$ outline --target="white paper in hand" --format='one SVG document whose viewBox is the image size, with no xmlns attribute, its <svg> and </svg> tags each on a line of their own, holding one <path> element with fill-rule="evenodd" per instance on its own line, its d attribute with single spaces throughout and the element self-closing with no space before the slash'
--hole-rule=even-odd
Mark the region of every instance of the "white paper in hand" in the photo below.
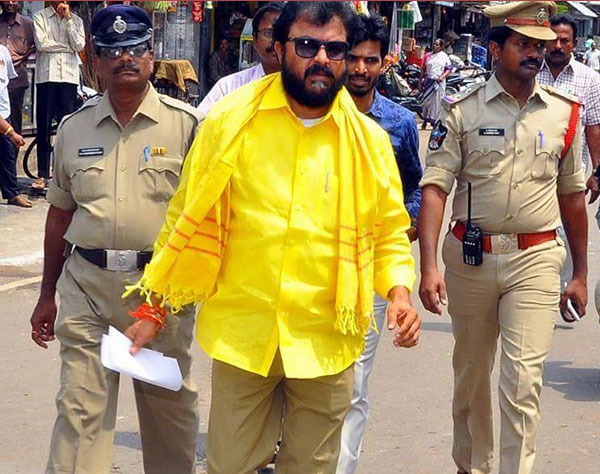
<svg viewBox="0 0 600 474">
<path fill-rule="evenodd" d="M 132 342 L 123 334 L 114 327 L 109 326 L 109 333 L 102 336 L 101 351 L 101 362 L 107 368 L 142 381 L 174 391 L 180 390 L 182 386 L 182 375 L 176 359 L 169 357 L 165 357 L 162 353 L 148 349 L 142 348 L 134 357 L 129 352 Z"/>
</svg>

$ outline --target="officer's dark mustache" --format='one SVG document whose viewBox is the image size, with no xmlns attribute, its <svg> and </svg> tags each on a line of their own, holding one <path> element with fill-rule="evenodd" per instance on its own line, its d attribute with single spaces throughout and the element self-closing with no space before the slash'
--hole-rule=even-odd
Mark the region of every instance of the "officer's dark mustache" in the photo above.
<svg viewBox="0 0 600 474">
<path fill-rule="evenodd" d="M 304 78 L 306 80 L 310 74 L 323 74 L 330 78 L 330 79 L 335 80 L 335 76 L 329 68 L 324 66 L 320 64 L 316 64 L 310 67 L 305 71 Z"/>
<path fill-rule="evenodd" d="M 555 50 L 550 53 L 551 56 L 559 56 L 564 57 L 565 55 L 566 54 L 559 50 Z"/>
<path fill-rule="evenodd" d="M 123 63 L 115 68 L 113 71 L 113 75 L 117 75 L 121 72 L 125 71 L 140 72 L 140 68 L 134 63 Z"/>
<path fill-rule="evenodd" d="M 541 59 L 531 59 L 520 62 L 519 66 L 535 65 L 537 67 L 541 67 L 542 63 Z"/>
</svg>

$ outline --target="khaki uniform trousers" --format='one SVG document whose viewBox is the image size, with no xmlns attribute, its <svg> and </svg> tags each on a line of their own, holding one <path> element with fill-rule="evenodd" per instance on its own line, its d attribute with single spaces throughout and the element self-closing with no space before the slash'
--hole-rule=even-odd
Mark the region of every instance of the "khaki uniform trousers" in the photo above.
<svg viewBox="0 0 600 474">
<path fill-rule="evenodd" d="M 504 255 L 484 254 L 483 265 L 476 267 L 465 265 L 462 260 L 462 243 L 450 232 L 445 239 L 442 252 L 446 268 L 445 279 L 447 287 L 455 343 L 453 361 L 455 380 L 453 407 L 454 431 L 453 456 L 459 470 L 472 474 L 484 474 L 492 471 L 493 455 L 493 433 L 490 377 L 494 362 L 498 336 L 501 348 L 499 395 L 501 415 L 500 474 L 528 474 L 532 472 L 535 454 L 535 438 L 540 419 L 540 398 L 543 364 L 549 352 L 554 324 L 560 298 L 560 271 L 565 259 L 566 252 L 562 241 L 550 241 L 515 253 Z"/>
<path fill-rule="evenodd" d="M 103 367 L 100 358 L 101 338 L 110 324 L 123 332 L 134 320 L 126 313 L 139 305 L 140 300 L 134 296 L 122 301 L 123 285 L 138 281 L 140 273 L 115 272 L 104 270 L 86 261 L 75 252 L 68 258 L 58 283 L 60 308 L 54 331 L 60 343 L 61 368 L 60 387 L 56 402 L 58 412 L 52 435 L 47 474 L 106 474 L 111 472 L 112 450 L 118 394 L 119 374 Z M 184 385 L 180 391 L 174 392 L 134 380 L 134 387 L 141 434 L 145 474 L 190 474 L 194 470 L 198 427 L 197 393 L 190 377 L 191 354 L 190 345 L 193 338 L 194 316 L 189 310 L 178 316 L 168 315 L 168 325 L 149 347 L 177 359 L 184 378 Z"/>
<path fill-rule="evenodd" d="M 293 379 L 285 377 L 281 357 L 278 351 L 267 377 L 245 371 L 216 360 L 213 362 L 211 403 L 207 441 L 208 474 L 254 474 L 257 469 L 268 464 L 272 458 L 277 441 L 282 438 L 281 450 L 276 462 L 276 474 L 335 474 L 339 454 L 341 431 L 344 419 L 350 406 L 353 382 L 353 366 L 336 375 L 307 379 Z"/>
</svg>

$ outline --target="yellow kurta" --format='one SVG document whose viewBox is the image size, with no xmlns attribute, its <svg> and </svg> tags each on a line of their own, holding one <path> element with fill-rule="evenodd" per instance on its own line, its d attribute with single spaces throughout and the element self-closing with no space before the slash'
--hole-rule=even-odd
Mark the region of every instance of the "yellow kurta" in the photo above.
<svg viewBox="0 0 600 474">
<path fill-rule="evenodd" d="M 339 237 L 339 177 L 338 162 L 339 150 L 338 109 L 336 100 L 327 116 L 313 127 L 306 128 L 288 107 L 281 81 L 277 79 L 266 93 L 255 116 L 249 124 L 231 181 L 231 211 L 230 232 L 214 294 L 205 303 L 198 317 L 198 338 L 203 348 L 211 357 L 245 370 L 263 375 L 267 374 L 276 352 L 280 350 L 286 376 L 293 378 L 310 378 L 338 373 L 352 364 L 363 349 L 363 334 L 344 334 L 334 329 Z M 373 135 L 365 138 L 377 141 L 375 148 L 380 150 L 383 157 L 372 164 L 378 173 L 386 176 L 387 188 L 379 189 L 375 247 L 375 288 L 384 298 L 393 286 L 402 285 L 411 289 L 414 281 L 414 264 L 405 232 L 410 222 L 403 203 L 401 185 L 392 149 L 386 134 L 373 122 Z"/>
</svg>

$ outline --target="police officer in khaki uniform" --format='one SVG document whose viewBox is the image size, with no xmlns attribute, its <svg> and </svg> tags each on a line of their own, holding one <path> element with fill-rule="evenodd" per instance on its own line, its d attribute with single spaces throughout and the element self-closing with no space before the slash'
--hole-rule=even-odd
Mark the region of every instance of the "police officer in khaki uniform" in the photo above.
<svg viewBox="0 0 600 474">
<path fill-rule="evenodd" d="M 526 1 L 487 7 L 485 13 L 491 20 L 489 49 L 497 64 L 496 73 L 486 84 L 445 104 L 442 118 L 436 125 L 430 139 L 426 170 L 422 179 L 423 197 L 419 227 L 422 278 L 419 292 L 425 308 L 440 315 L 447 300 L 455 339 L 453 362 L 455 377 L 453 410 L 454 426 L 453 456 L 460 473 L 480 474 L 492 472 L 493 436 L 490 376 L 499 335 L 501 352 L 499 393 L 501 415 L 500 474 L 527 474 L 533 471 L 536 433 L 540 418 L 539 403 L 543 364 L 549 350 L 556 311 L 569 298 L 582 315 L 587 304 L 587 220 L 584 200 L 585 182 L 581 167 L 581 127 L 577 99 L 534 81 L 544 56 L 544 41 L 555 38 L 548 19 L 555 11 L 554 2 Z M 573 277 L 561 298 L 559 273 L 567 252 L 555 232 L 562 219 L 574 257 Z M 444 278 L 437 268 L 437 247 L 446 201 L 456 180 L 457 186 L 452 209 L 452 230 L 445 235 L 442 252 L 446 270 Z M 467 228 L 468 183 L 472 183 L 472 226 Z"/>
<path fill-rule="evenodd" d="M 46 226 L 44 272 L 40 298 L 31 318 L 33 340 L 43 348 L 56 336 L 61 344 L 61 371 L 60 390 L 56 399 L 58 414 L 52 436 L 47 473 L 110 473 L 119 374 L 104 368 L 100 359 L 100 341 L 110 324 L 124 332 L 136 322 L 126 313 L 141 304 L 137 298 L 120 299 L 126 285 L 138 281 L 143 267 L 150 259 L 154 241 L 165 218 L 168 203 L 176 189 L 184 159 L 194 137 L 198 123 L 194 109 L 179 101 L 158 94 L 148 81 L 153 70 L 153 53 L 150 48 L 151 20 L 143 10 L 134 6 L 113 5 L 96 14 L 91 27 L 96 47 L 95 68 L 106 86 L 106 95 L 89 100 L 79 111 L 63 120 L 55 141 L 55 175 L 48 194 L 50 205 Z M 197 394 L 190 377 L 191 352 L 194 318 L 190 308 L 175 316 L 167 315 L 167 326 L 149 347 L 178 359 L 185 385 L 178 393 L 134 380 L 146 474 L 189 474 L 194 470 L 198 423 Z M 60 310 L 56 321 L 55 292 L 56 288 L 60 296 Z"/>
</svg>

